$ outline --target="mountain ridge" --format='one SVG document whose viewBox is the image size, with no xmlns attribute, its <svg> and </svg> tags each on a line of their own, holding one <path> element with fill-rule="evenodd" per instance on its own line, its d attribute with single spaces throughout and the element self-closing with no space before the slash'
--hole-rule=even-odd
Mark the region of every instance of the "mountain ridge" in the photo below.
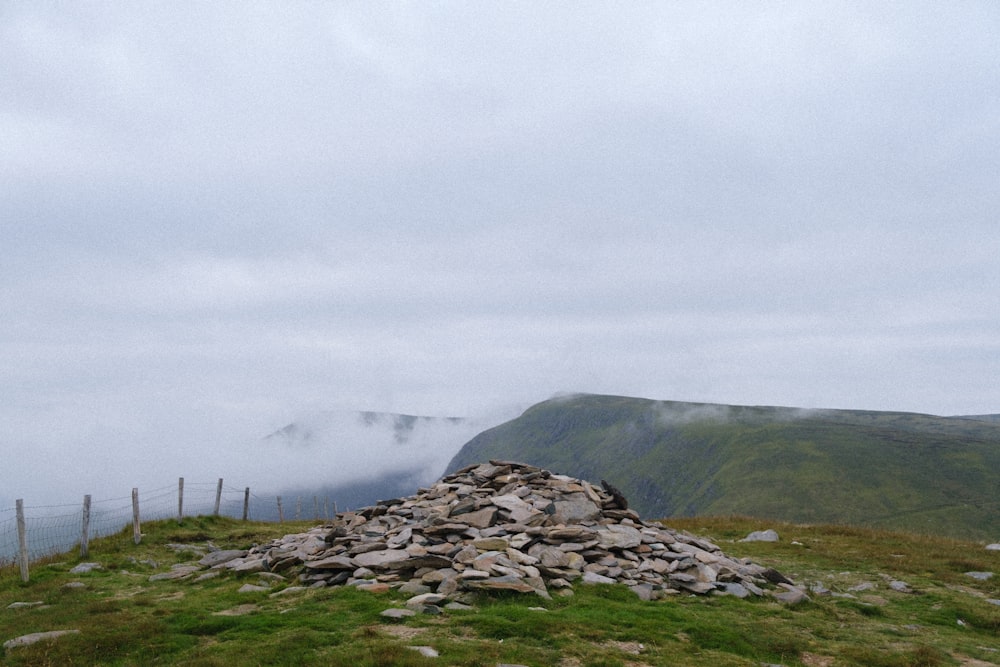
<svg viewBox="0 0 1000 667">
<path fill-rule="evenodd" d="M 920 413 L 709 404 L 602 395 L 579 394 L 551 399 L 532 406 L 519 417 L 477 435 L 460 450 L 448 465 L 448 471 L 491 458 L 522 461 L 592 481 L 608 479 L 647 517 L 741 514 L 808 523 L 843 523 L 993 540 L 1000 531 L 1000 422 L 971 417 L 942 417 Z"/>
</svg>

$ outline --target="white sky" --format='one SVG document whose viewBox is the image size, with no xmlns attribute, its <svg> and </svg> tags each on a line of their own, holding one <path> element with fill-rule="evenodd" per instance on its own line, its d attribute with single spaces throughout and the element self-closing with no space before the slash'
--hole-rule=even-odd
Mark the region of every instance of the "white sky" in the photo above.
<svg viewBox="0 0 1000 667">
<path fill-rule="evenodd" d="M 1000 412 L 1000 5 L 993 2 L 472 3 L 0 2 L 0 444 L 8 496 L 26 493 L 41 481 L 86 483 L 145 470 L 157 480 L 190 471 L 198 457 L 243 446 L 309 410 L 345 408 L 436 415 L 479 415 L 573 391 L 725 403 L 916 411 L 943 414 Z"/>
</svg>

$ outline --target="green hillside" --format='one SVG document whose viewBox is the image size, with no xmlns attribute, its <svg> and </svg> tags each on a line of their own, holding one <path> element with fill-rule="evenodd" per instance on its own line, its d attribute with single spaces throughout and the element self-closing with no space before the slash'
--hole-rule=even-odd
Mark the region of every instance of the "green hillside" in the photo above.
<svg viewBox="0 0 1000 667">
<path fill-rule="evenodd" d="M 615 396 L 577 395 L 538 403 L 518 418 L 484 432 L 466 444 L 449 465 L 449 470 L 492 458 L 521 461 L 596 482 L 605 479 L 622 490 L 632 506 L 646 517 L 742 514 L 797 522 L 850 524 L 946 535 L 969 539 L 996 540 L 1000 533 L 1000 423 L 986 418 L 941 417 L 912 413 L 735 406 L 674 402 Z"/>
</svg>

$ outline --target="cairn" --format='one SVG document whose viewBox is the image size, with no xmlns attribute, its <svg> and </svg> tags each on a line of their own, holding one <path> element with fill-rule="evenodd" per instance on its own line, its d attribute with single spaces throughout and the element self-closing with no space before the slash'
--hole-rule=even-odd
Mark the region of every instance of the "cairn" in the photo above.
<svg viewBox="0 0 1000 667">
<path fill-rule="evenodd" d="M 679 593 L 707 594 L 762 595 L 768 583 L 764 568 L 745 559 L 729 558 L 713 543 L 640 518 L 615 488 L 605 482 L 601 487 L 526 464 L 496 460 L 463 468 L 409 497 L 382 501 L 371 507 L 338 514 L 333 522 L 304 534 L 288 536 L 254 548 L 242 556 L 217 566 L 237 570 L 278 572 L 295 568 L 302 584 L 315 587 L 353 585 L 373 589 L 401 588 L 404 592 L 433 594 L 440 599 L 457 600 L 476 590 L 511 590 L 550 598 L 550 590 L 570 589 L 574 582 L 625 584 L 645 601 Z"/>
</svg>

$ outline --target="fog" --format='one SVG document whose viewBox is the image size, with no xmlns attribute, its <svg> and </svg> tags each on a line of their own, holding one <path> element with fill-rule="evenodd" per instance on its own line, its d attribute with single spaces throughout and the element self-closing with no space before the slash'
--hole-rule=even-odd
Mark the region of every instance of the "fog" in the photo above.
<svg viewBox="0 0 1000 667">
<path fill-rule="evenodd" d="M 328 480 L 395 466 L 398 461 L 358 434 L 339 437 L 330 453 L 277 458 L 261 439 L 304 415 L 343 410 L 491 419 L 565 391 L 708 403 L 975 414 L 1000 413 L 1000 233 L 998 229 L 1000 154 L 1000 6 L 995 3 L 798 3 L 787 5 L 664 3 L 96 3 L 0 2 L 0 467 L 0 509 L 19 497 L 32 504 L 174 484 L 177 478 L 255 487 L 303 477 Z M 415 456 L 429 470 L 456 446 L 429 436 Z"/>
</svg>

